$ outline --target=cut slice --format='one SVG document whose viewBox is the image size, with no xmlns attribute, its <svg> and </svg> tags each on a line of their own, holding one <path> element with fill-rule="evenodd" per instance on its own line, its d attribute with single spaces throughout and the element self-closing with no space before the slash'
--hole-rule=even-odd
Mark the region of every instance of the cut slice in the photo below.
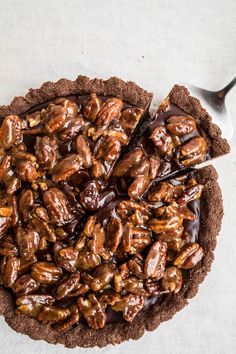
<svg viewBox="0 0 236 354">
<path fill-rule="evenodd" d="M 220 129 L 213 123 L 209 115 L 196 98 L 190 96 L 188 90 L 182 86 L 175 85 L 166 99 L 160 105 L 152 123 L 146 129 L 134 148 L 125 155 L 117 164 L 112 175 L 119 184 L 122 191 L 128 192 L 129 196 L 135 199 L 139 198 L 148 188 L 154 180 L 159 180 L 170 176 L 176 172 L 190 167 L 205 161 L 228 153 L 230 149 L 226 140 L 222 138 Z"/>
</svg>

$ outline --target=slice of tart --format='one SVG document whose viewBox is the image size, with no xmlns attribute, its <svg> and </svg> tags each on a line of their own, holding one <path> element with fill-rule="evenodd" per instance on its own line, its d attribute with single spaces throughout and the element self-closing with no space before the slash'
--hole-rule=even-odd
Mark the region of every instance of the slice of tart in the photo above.
<svg viewBox="0 0 236 354">
<path fill-rule="evenodd" d="M 200 163 L 225 154 L 229 152 L 229 145 L 227 141 L 221 137 L 221 132 L 217 125 L 212 123 L 212 119 L 196 98 L 190 96 L 188 90 L 182 86 L 175 85 L 165 100 L 160 105 L 151 124 L 149 124 L 133 149 L 130 150 L 117 164 L 114 170 L 113 175 L 116 181 L 118 180 L 121 190 L 128 193 L 131 198 L 137 199 L 144 193 L 154 180 L 159 180 L 172 175 L 177 171 L 183 170 Z"/>
</svg>

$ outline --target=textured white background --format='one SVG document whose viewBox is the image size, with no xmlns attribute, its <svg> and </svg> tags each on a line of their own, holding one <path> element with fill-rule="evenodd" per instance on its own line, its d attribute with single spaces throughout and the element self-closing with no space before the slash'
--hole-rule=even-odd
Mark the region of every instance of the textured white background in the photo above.
<svg viewBox="0 0 236 354">
<path fill-rule="evenodd" d="M 46 80 L 56 80 L 62 77 L 73 78 L 80 74 L 107 78 L 112 75 L 135 81 L 142 86 L 156 93 L 157 101 L 165 96 L 174 83 L 189 82 L 211 89 L 219 89 L 236 74 L 236 0 L 230 0 L 156 0 L 110 1 L 92 0 L 88 1 L 64 0 L 31 0 L 25 1 L 0 0 L 0 104 L 6 104 L 16 95 L 24 94 L 29 87 L 37 87 Z M 189 306 L 175 316 L 173 320 L 163 324 L 154 332 L 145 334 L 139 341 L 124 343 L 119 346 L 90 350 L 95 354 L 141 353 L 220 354 L 236 354 L 236 280 L 235 276 L 236 258 L 236 213 L 236 143 L 234 139 L 231 154 L 214 163 L 218 170 L 224 198 L 225 214 L 212 270 L 201 287 L 197 297 L 192 300 Z M 49 354 L 86 353 L 91 351 L 78 349 L 68 350 L 59 345 L 55 346 L 40 342 L 36 342 L 11 330 L 1 317 L 0 322 L 0 354 L 25 353 Z M 228 98 L 228 106 L 236 127 L 236 89 Z"/>
</svg>

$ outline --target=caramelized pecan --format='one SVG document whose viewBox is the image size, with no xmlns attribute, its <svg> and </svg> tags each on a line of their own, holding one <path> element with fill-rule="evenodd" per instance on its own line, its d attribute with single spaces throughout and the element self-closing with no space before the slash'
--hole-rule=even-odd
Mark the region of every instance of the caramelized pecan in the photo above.
<svg viewBox="0 0 236 354">
<path fill-rule="evenodd" d="M 62 275 L 62 271 L 59 267 L 52 263 L 46 262 L 37 262 L 32 265 L 31 272 L 31 274 L 34 280 L 35 280 L 41 284 L 48 285 L 52 285 L 56 283 L 60 279 Z"/>
<path fill-rule="evenodd" d="M 27 295 L 19 297 L 16 301 L 17 308 L 16 311 L 17 314 L 25 315 L 31 317 L 37 317 L 41 311 L 44 305 L 52 305 L 55 301 L 55 299 L 50 295 L 40 294 L 42 295 Z"/>
<path fill-rule="evenodd" d="M 21 142 L 22 138 L 22 122 L 20 118 L 18 116 L 14 115 L 10 115 L 4 119 L 0 128 L 0 148 L 7 149 L 11 148 L 12 146 L 17 145 Z"/>
<path fill-rule="evenodd" d="M 178 200 L 178 204 L 182 206 L 183 205 L 185 205 L 194 200 L 200 198 L 201 194 L 203 190 L 203 185 L 198 184 L 194 184 L 196 185 L 191 186 L 187 189 L 184 192 Z"/>
<path fill-rule="evenodd" d="M 61 321 L 64 320 L 70 316 L 71 312 L 70 310 L 66 308 L 62 308 L 57 306 L 44 306 L 42 310 L 40 312 L 37 317 L 38 320 L 44 323 L 56 323 Z"/>
<path fill-rule="evenodd" d="M 105 312 L 102 307 L 100 303 L 94 294 L 90 294 L 87 299 L 80 297 L 78 298 L 77 302 L 79 309 L 83 316 L 86 320 L 90 328 L 95 329 L 100 329 L 104 327 L 106 318 Z"/>
<path fill-rule="evenodd" d="M 82 161 L 82 163 L 85 168 L 89 168 L 91 166 L 92 160 L 92 156 L 90 148 L 88 143 L 86 139 L 83 135 L 78 135 L 76 139 L 76 148 L 77 152 L 80 156 Z"/>
<path fill-rule="evenodd" d="M 156 280 L 160 279 L 163 276 L 165 268 L 166 258 L 167 246 L 164 242 L 157 241 L 151 245 L 144 264 L 144 275 L 148 278 L 152 278 Z"/>
<path fill-rule="evenodd" d="M 150 137 L 150 138 L 153 142 L 158 150 L 159 150 L 161 154 L 171 154 L 173 150 L 173 143 L 170 135 L 166 132 L 166 128 L 163 126 L 159 126 L 154 129 Z"/>
<path fill-rule="evenodd" d="M 66 320 L 61 321 L 54 326 L 55 329 L 60 332 L 66 332 L 68 331 L 79 321 L 80 317 L 79 311 L 77 306 L 75 305 L 71 306 L 70 307 L 70 316 L 65 319 Z"/>
<path fill-rule="evenodd" d="M 66 223 L 72 219 L 72 213 L 70 205 L 64 193 L 57 188 L 51 188 L 44 192 L 43 196 L 43 200 L 45 205 L 47 209 L 50 220 L 50 222 L 55 223 L 62 225 Z"/>
<path fill-rule="evenodd" d="M 117 118 L 119 115 L 123 106 L 123 101 L 118 98 L 111 98 L 107 100 L 106 100 L 101 107 L 100 111 L 98 112 L 96 122 L 97 126 L 106 127 L 108 126 L 113 118 Z"/>
<path fill-rule="evenodd" d="M 130 197 L 135 199 L 141 196 L 147 188 L 150 182 L 150 180 L 148 177 L 144 176 L 139 176 L 135 178 L 135 179 L 130 186 L 128 190 L 128 194 Z"/>
<path fill-rule="evenodd" d="M 133 167 L 138 165 L 140 162 L 143 156 L 143 153 L 141 149 L 138 148 L 131 151 L 121 160 L 116 165 L 113 171 L 113 176 L 117 177 L 121 177 L 126 175 Z"/>
<path fill-rule="evenodd" d="M 189 116 L 171 116 L 167 121 L 167 129 L 173 134 L 179 136 L 181 136 L 189 134 L 195 131 L 196 129 L 196 123 L 193 117 Z"/>
<path fill-rule="evenodd" d="M 203 137 L 199 136 L 198 137 L 194 137 L 192 138 L 183 145 L 180 149 L 180 161 L 182 165 L 187 166 L 191 165 L 204 160 L 205 159 L 205 155 L 207 152 L 208 147 L 206 141 Z"/>
<path fill-rule="evenodd" d="M 78 267 L 84 270 L 86 270 L 94 268 L 101 263 L 101 257 L 97 254 L 95 254 L 91 251 L 84 248 L 79 252 L 78 259 Z"/>
<path fill-rule="evenodd" d="M 39 289 L 40 285 L 40 283 L 39 283 L 32 278 L 30 274 L 26 274 L 17 279 L 12 288 L 13 292 L 16 293 L 17 297 L 19 297 L 25 295 L 31 294 L 35 292 Z"/>
<path fill-rule="evenodd" d="M 95 93 L 92 93 L 89 100 L 86 103 L 84 107 L 83 114 L 88 120 L 95 121 L 97 117 L 98 112 L 100 111 L 101 105 L 100 99 L 99 99 Z"/>
<path fill-rule="evenodd" d="M 18 200 L 19 211 L 21 216 L 22 216 L 24 222 L 27 222 L 29 219 L 30 215 L 30 211 L 33 205 L 35 200 L 33 191 L 30 189 L 26 189 L 22 191 L 20 196 Z"/>
<path fill-rule="evenodd" d="M 117 218 L 112 217 L 108 222 L 107 228 L 106 229 L 106 233 L 105 246 L 113 252 L 115 252 L 120 244 L 123 232 L 123 229 L 121 221 Z"/>
<path fill-rule="evenodd" d="M 38 249 L 39 243 L 39 234 L 34 230 L 30 228 L 24 228 L 20 227 L 17 229 L 16 236 L 17 244 L 18 244 L 20 251 L 20 255 L 27 260 L 31 259 Z"/>
<path fill-rule="evenodd" d="M 197 243 L 191 243 L 193 244 L 189 244 L 185 247 L 174 261 L 174 265 L 178 267 L 178 268 L 189 269 L 193 268 L 202 258 L 203 256 L 203 248 Z"/>
<path fill-rule="evenodd" d="M 160 233 L 176 229 L 182 226 L 183 219 L 179 213 L 177 207 L 170 205 L 166 207 L 161 207 L 156 210 L 157 216 L 157 218 L 153 218 L 148 221 L 150 229 L 156 233 Z M 157 213 L 161 213 L 161 215 L 159 214 Z"/>
<path fill-rule="evenodd" d="M 120 124 L 123 129 L 129 134 L 135 129 L 138 124 L 143 113 L 144 112 L 143 109 L 137 108 L 127 108 L 121 112 L 120 119 Z"/>
<path fill-rule="evenodd" d="M 6 261 L 5 264 L 3 276 L 3 280 L 6 287 L 12 288 L 14 285 L 14 284 L 18 277 L 20 265 L 20 259 L 14 256 L 9 256 Z"/>
<path fill-rule="evenodd" d="M 171 292 L 177 293 L 181 290 L 182 286 L 182 274 L 180 270 L 173 266 L 166 268 L 164 275 L 161 281 L 161 284 L 164 289 Z"/>
<path fill-rule="evenodd" d="M 37 160 L 40 165 L 42 169 L 48 170 L 52 169 L 56 163 L 57 159 L 57 152 L 58 146 L 55 137 L 44 136 L 42 137 L 38 137 L 36 138 L 35 151 L 35 155 L 37 158 Z"/>
<path fill-rule="evenodd" d="M 105 288 L 109 285 L 113 278 L 115 271 L 114 266 L 107 264 L 100 264 L 91 275 L 84 273 L 83 277 L 83 281 L 87 284 L 88 284 L 90 288 L 94 291 L 98 291 Z"/>
<path fill-rule="evenodd" d="M 57 163 L 54 167 L 51 172 L 52 174 L 52 180 L 55 182 L 59 182 L 64 181 L 66 180 L 76 172 L 80 170 L 82 165 L 82 160 L 79 154 L 72 154 L 71 155 L 63 159 Z"/>
<path fill-rule="evenodd" d="M 81 286 L 80 281 L 80 273 L 78 272 L 76 272 L 71 274 L 56 287 L 55 292 L 55 298 L 58 300 L 60 300 L 66 297 L 75 291 Z"/>
<path fill-rule="evenodd" d="M 16 169 L 16 173 L 20 180 L 31 183 L 35 181 L 38 177 L 38 173 L 35 165 L 36 164 L 31 161 L 21 161 L 21 160 L 17 162 Z"/>
<path fill-rule="evenodd" d="M 68 126 L 64 129 L 62 131 L 59 135 L 59 137 L 62 142 L 66 142 L 71 140 L 87 126 L 87 125 L 81 116 L 78 116 L 69 122 Z"/>
<path fill-rule="evenodd" d="M 115 303 L 111 308 L 115 311 L 122 311 L 123 317 L 125 320 L 131 322 L 138 313 L 143 307 L 144 305 L 144 296 L 141 296 L 132 294 L 128 294 L 126 295 L 121 297 L 121 299 Z"/>
</svg>

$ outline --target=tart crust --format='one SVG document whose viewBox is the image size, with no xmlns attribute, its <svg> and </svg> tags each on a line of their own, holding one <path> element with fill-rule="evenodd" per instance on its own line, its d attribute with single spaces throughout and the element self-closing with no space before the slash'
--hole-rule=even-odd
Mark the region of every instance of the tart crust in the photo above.
<svg viewBox="0 0 236 354">
<path fill-rule="evenodd" d="M 116 77 L 112 77 L 107 80 L 97 79 L 91 79 L 85 76 L 78 76 L 76 80 L 61 79 L 56 82 L 46 82 L 38 89 L 30 89 L 28 93 L 25 96 L 15 97 L 9 105 L 0 106 L 0 118 L 3 118 L 9 115 L 14 114 L 18 115 L 26 112 L 33 107 L 59 97 L 74 95 L 85 95 L 93 93 L 104 96 L 112 96 L 120 98 L 125 102 L 145 109 L 149 107 L 153 94 L 143 89 L 133 82 L 129 81 L 126 82 Z"/>
<path fill-rule="evenodd" d="M 197 181 L 205 185 L 201 198 L 201 207 L 199 241 L 204 250 L 204 256 L 194 269 L 185 272 L 184 286 L 179 293 L 166 296 L 161 304 L 154 304 L 151 308 L 141 311 L 130 324 L 126 322 L 109 324 L 100 330 L 93 330 L 82 324 L 77 325 L 75 328 L 65 333 L 60 333 L 55 330 L 49 325 L 41 324 L 37 320 L 15 314 L 13 297 L 7 289 L 0 287 L 0 314 L 4 315 L 6 322 L 16 331 L 27 335 L 36 340 L 44 340 L 50 343 L 59 343 L 72 348 L 77 346 L 84 347 L 92 347 L 96 346 L 103 347 L 109 344 L 117 344 L 130 339 L 138 339 L 144 334 L 145 330 L 151 331 L 157 328 L 161 323 L 170 319 L 179 311 L 188 304 L 188 300 L 196 295 L 200 284 L 210 270 L 214 257 L 213 252 L 216 246 L 216 238 L 220 229 L 223 213 L 222 197 L 220 188 L 217 182 L 217 173 L 213 166 L 208 166 L 199 170 L 195 170 Z"/>
<path fill-rule="evenodd" d="M 210 157 L 212 158 L 226 154 L 230 152 L 230 147 L 226 139 L 221 137 L 221 129 L 216 125 L 212 122 L 212 118 L 208 113 L 202 106 L 199 100 L 191 95 L 186 87 L 177 85 L 174 85 L 167 98 L 167 101 L 177 106 L 187 113 L 195 118 L 198 124 L 202 130 L 210 148 Z"/>
</svg>

